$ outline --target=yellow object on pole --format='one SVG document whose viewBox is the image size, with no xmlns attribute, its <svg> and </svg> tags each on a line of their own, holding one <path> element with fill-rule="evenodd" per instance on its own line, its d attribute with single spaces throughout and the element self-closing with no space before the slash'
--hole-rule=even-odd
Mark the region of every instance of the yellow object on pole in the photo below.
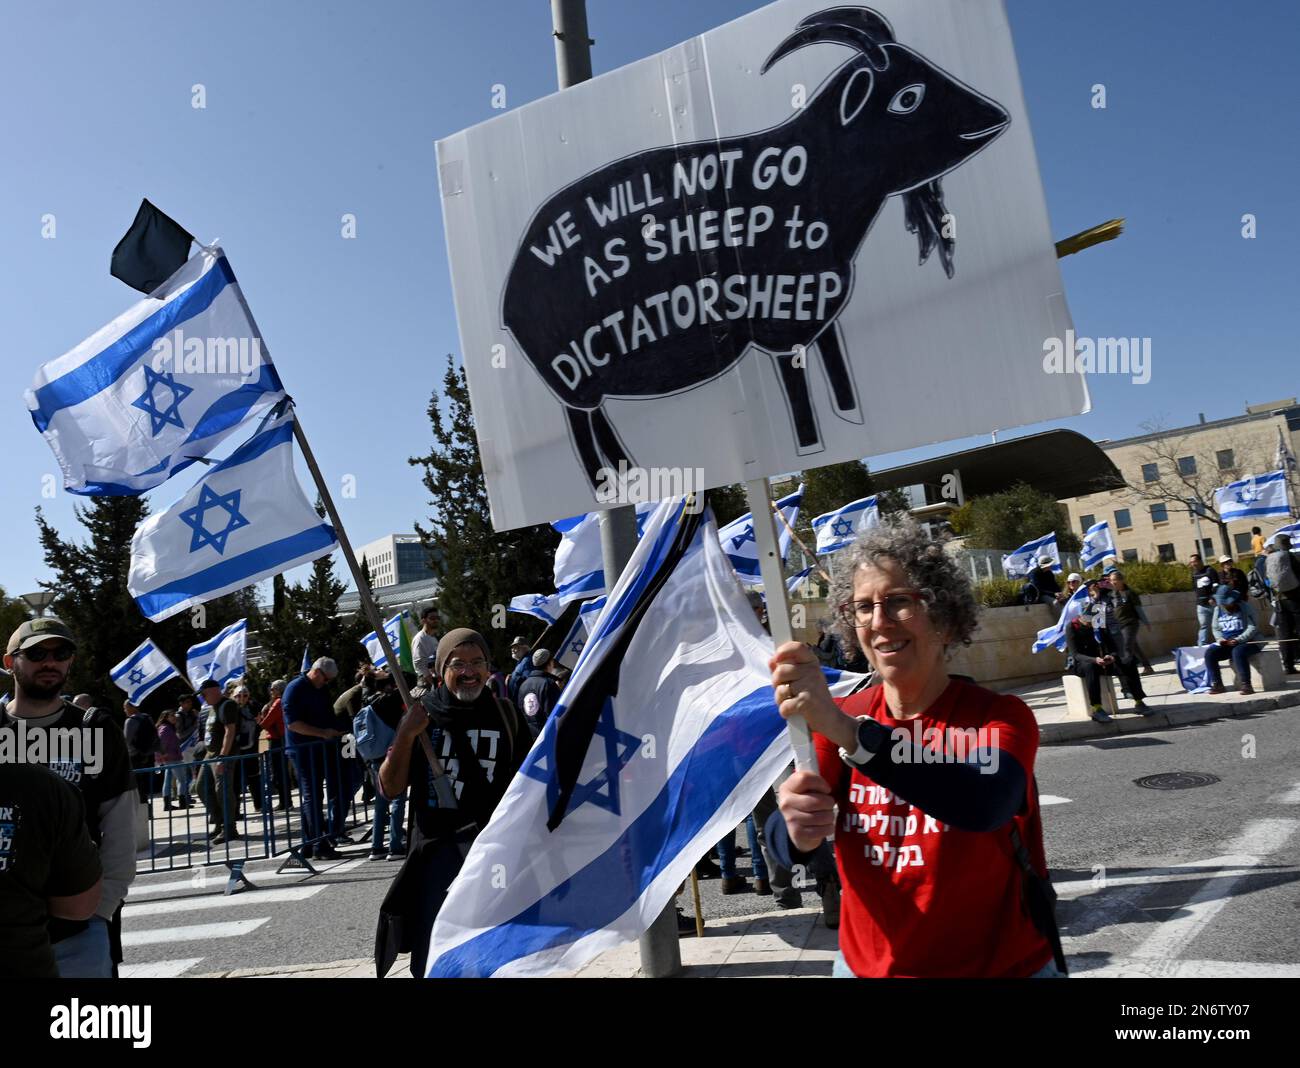
<svg viewBox="0 0 1300 1068">
<path fill-rule="evenodd" d="M 1059 259 L 1097 244 L 1117 238 L 1122 233 L 1125 219 L 1116 218 L 1056 242 L 1055 247 Z"/>
</svg>

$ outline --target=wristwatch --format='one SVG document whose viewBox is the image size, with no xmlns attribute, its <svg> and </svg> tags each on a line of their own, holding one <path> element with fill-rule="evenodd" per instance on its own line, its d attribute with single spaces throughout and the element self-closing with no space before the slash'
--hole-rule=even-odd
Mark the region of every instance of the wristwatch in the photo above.
<svg viewBox="0 0 1300 1068">
<path fill-rule="evenodd" d="M 842 761 L 849 766 L 857 770 L 864 770 L 867 765 L 889 740 L 890 731 L 870 715 L 858 716 L 857 739 L 857 748 L 851 753 L 843 747 L 839 747 L 839 754 Z"/>
</svg>

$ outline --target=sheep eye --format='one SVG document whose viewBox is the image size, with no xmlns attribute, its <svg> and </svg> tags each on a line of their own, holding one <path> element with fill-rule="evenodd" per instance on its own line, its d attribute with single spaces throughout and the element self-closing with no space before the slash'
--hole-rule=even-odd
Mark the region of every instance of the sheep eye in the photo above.
<svg viewBox="0 0 1300 1068">
<path fill-rule="evenodd" d="M 888 106 L 888 111 L 898 114 L 910 114 L 918 108 L 924 96 L 925 86 L 921 83 L 916 83 L 905 87 L 895 94 Z"/>
</svg>

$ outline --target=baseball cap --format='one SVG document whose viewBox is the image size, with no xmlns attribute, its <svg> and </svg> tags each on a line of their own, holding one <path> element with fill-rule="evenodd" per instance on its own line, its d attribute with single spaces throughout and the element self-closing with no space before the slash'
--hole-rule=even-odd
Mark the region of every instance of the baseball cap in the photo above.
<svg viewBox="0 0 1300 1068">
<path fill-rule="evenodd" d="M 1082 575 L 1076 572 L 1071 572 L 1067 577 L 1067 582 L 1073 581 L 1077 581 L 1082 582 Z"/>
<path fill-rule="evenodd" d="M 1242 601 L 1241 594 L 1235 589 L 1229 586 L 1223 585 L 1218 588 L 1215 593 L 1215 600 L 1220 605 L 1225 605 L 1238 603 Z"/>
<path fill-rule="evenodd" d="M 6 652 L 10 654 L 51 639 L 61 639 L 76 647 L 77 643 L 70 629 L 59 618 L 49 616 L 26 620 L 11 635 L 8 642 Z"/>
<path fill-rule="evenodd" d="M 1222 555 L 1218 558 L 1218 562 L 1223 563 L 1230 563 L 1232 560 L 1232 556 L 1226 555 Z"/>
<path fill-rule="evenodd" d="M 527 646 L 530 644 L 524 636 L 520 635 L 513 638 L 511 644 L 512 649 L 518 646 Z"/>
</svg>

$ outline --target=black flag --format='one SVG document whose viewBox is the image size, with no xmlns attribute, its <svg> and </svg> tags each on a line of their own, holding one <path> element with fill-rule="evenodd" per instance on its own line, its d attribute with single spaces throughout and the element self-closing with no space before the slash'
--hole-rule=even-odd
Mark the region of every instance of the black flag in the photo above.
<svg viewBox="0 0 1300 1068">
<path fill-rule="evenodd" d="M 111 261 L 111 274 L 135 289 L 147 294 L 155 290 L 186 262 L 193 236 L 144 198 L 133 223 L 114 249 Z"/>
</svg>

